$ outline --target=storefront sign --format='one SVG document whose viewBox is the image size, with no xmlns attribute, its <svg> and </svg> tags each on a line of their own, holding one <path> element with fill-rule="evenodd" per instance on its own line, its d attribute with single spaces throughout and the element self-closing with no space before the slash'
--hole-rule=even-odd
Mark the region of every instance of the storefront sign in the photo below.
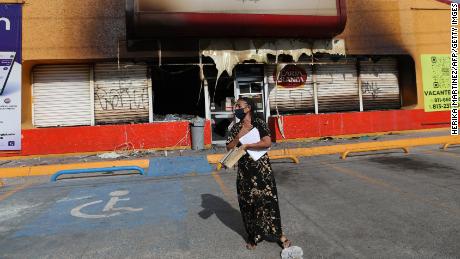
<svg viewBox="0 0 460 259">
<path fill-rule="evenodd" d="M 443 111 L 451 110 L 451 86 L 450 82 L 451 76 L 451 64 L 449 55 L 435 55 L 425 54 L 421 56 L 422 64 L 423 87 L 424 99 L 424 107 L 426 112 Z"/>
<path fill-rule="evenodd" d="M 186 13 L 213 13 L 224 14 L 228 13 L 251 14 L 264 14 L 287 15 L 302 15 L 333 16 L 337 15 L 337 5 L 338 1 L 334 0 L 311 0 L 307 1 L 297 0 L 287 0 L 283 1 L 275 0 L 241 0 L 237 1 L 215 0 L 189 0 L 185 1 L 181 0 L 136 0 L 137 9 L 144 12 L 161 13 L 173 13 L 177 14 Z"/>
<path fill-rule="evenodd" d="M 0 4 L 0 95 L 0 150 L 21 150 L 21 75 L 22 67 L 21 63 L 22 57 L 21 52 L 22 6 L 18 4 Z"/>
<path fill-rule="evenodd" d="M 292 88 L 303 87 L 305 84 L 307 80 L 307 75 L 306 70 L 298 66 L 294 65 L 286 65 L 283 67 L 278 66 L 276 73 L 275 78 L 278 77 L 277 84 L 279 87 L 286 88 Z"/>
</svg>

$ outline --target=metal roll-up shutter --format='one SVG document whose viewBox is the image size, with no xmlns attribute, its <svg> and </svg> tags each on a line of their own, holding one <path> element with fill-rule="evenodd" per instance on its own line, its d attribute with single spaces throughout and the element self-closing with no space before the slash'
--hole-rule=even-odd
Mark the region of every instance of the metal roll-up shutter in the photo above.
<svg viewBox="0 0 460 259">
<path fill-rule="evenodd" d="M 364 110 L 389 109 L 397 109 L 401 108 L 400 94 L 398 76 L 397 60 L 394 58 L 382 58 L 376 62 L 370 61 L 360 61 L 361 75 L 361 85 Z"/>
<path fill-rule="evenodd" d="M 337 64 L 329 64 L 317 65 L 316 69 L 318 93 L 318 106 L 319 112 L 351 111 L 360 111 L 359 88 L 357 75 L 356 60 L 349 58 L 347 59 L 340 59 Z M 326 60 L 320 60 L 320 62 L 333 62 L 328 59 Z"/>
<path fill-rule="evenodd" d="M 265 65 L 265 75 L 267 79 L 269 87 L 269 98 L 270 108 L 273 112 L 277 109 L 281 112 L 298 112 L 302 111 L 305 112 L 314 111 L 314 93 L 312 75 L 312 67 L 308 65 L 297 65 L 303 68 L 307 73 L 307 79 L 306 83 L 303 87 L 293 88 L 283 88 L 281 87 L 275 88 L 275 75 L 274 75 L 277 65 Z"/>
<path fill-rule="evenodd" d="M 91 125 L 92 119 L 92 113 L 90 87 L 90 66 L 86 65 L 44 65 L 35 67 L 33 71 L 33 120 L 34 126 L 39 127 L 71 126 L 84 125 Z"/>
<path fill-rule="evenodd" d="M 139 64 L 123 63 L 119 65 L 116 63 L 101 63 L 95 65 L 95 108 L 95 118 L 96 124 L 134 123 L 149 122 L 149 105 L 150 101 L 148 71 L 146 64 Z"/>
</svg>

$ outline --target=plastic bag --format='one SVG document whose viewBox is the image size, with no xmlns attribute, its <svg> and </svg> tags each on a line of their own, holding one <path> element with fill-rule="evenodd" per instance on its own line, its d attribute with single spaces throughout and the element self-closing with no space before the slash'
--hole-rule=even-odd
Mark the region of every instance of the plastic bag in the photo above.
<svg viewBox="0 0 460 259">
<path fill-rule="evenodd" d="M 282 250 L 281 254 L 281 258 L 284 259 L 302 259 L 303 257 L 303 251 L 300 247 L 296 246 L 292 246 Z"/>
</svg>

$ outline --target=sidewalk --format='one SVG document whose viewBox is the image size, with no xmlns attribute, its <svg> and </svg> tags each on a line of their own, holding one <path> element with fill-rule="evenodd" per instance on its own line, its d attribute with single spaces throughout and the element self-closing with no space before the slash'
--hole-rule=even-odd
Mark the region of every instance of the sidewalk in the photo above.
<svg viewBox="0 0 460 259">
<path fill-rule="evenodd" d="M 128 165 L 136 165 L 147 168 L 149 164 L 149 159 L 165 157 L 194 156 L 206 156 L 225 153 L 225 147 L 221 146 L 213 146 L 213 149 L 199 151 L 189 150 L 156 151 L 154 150 L 141 150 L 127 151 L 123 153 L 116 153 L 114 152 L 94 154 L 76 154 L 56 155 L 41 157 L 18 157 L 0 158 L 0 178 L 17 176 L 32 175 L 30 168 L 39 167 L 49 171 L 55 170 L 54 165 L 63 165 L 78 164 L 83 166 L 88 165 L 94 167 L 107 167 L 125 164 Z M 272 150 L 277 150 L 301 148 L 322 147 L 326 146 L 332 149 L 337 145 L 364 143 L 379 141 L 391 141 L 405 139 L 420 139 L 432 137 L 449 136 L 449 129 L 430 129 L 432 130 L 411 131 L 369 134 L 369 135 L 332 137 L 297 141 L 289 141 L 278 143 L 273 143 Z M 16 173 L 22 169 L 27 170 L 28 167 L 29 173 Z"/>
</svg>

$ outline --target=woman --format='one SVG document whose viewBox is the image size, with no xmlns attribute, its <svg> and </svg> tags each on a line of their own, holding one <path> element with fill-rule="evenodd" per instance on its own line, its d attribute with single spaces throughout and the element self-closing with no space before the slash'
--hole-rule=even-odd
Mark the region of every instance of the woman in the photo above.
<svg viewBox="0 0 460 259">
<path fill-rule="evenodd" d="M 282 233 L 281 223 L 276 184 L 269 159 L 267 153 L 255 162 L 247 153 L 238 161 L 237 187 L 238 199 L 244 225 L 248 235 L 248 239 L 246 247 L 251 250 L 255 248 L 258 242 L 265 238 L 278 241 L 283 248 L 289 247 L 291 243 Z M 240 121 L 234 125 L 230 131 L 227 141 L 227 149 L 229 150 L 240 144 L 239 139 L 255 127 L 259 132 L 261 140 L 257 143 L 244 145 L 240 146 L 245 150 L 259 150 L 271 147 L 271 139 L 269 130 L 265 122 L 261 119 L 257 117 L 254 111 L 255 105 L 252 99 L 248 98 L 242 98 L 237 101 L 235 108 L 235 115 Z"/>
</svg>

